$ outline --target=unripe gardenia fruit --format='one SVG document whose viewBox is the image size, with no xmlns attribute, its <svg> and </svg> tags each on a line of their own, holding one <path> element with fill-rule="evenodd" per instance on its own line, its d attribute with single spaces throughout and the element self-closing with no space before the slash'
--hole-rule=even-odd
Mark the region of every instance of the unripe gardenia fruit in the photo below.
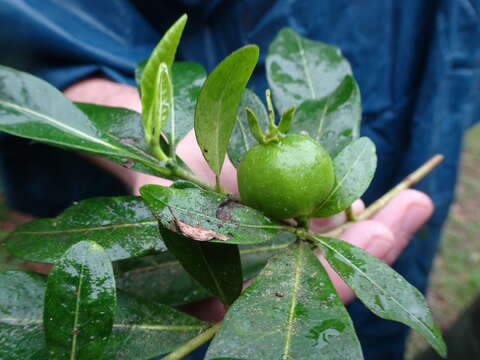
<svg viewBox="0 0 480 360">
<path fill-rule="evenodd" d="M 237 176 L 240 195 L 242 200 L 247 205 L 259 209 L 271 217 L 277 219 L 292 218 L 302 216 L 309 216 L 313 211 L 328 195 L 333 188 L 335 179 L 333 165 L 330 157 L 326 150 L 317 142 L 309 137 L 298 134 L 284 136 L 279 141 L 256 145 L 246 152 L 239 166 Z"/>
</svg>

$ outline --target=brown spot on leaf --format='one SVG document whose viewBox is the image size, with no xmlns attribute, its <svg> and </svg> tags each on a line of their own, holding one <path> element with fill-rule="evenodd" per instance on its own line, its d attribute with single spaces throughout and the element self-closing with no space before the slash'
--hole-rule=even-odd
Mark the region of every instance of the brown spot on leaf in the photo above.
<svg viewBox="0 0 480 360">
<path fill-rule="evenodd" d="M 120 141 L 121 144 L 129 145 L 133 145 L 138 143 L 138 140 L 133 138 L 122 138 Z"/>
<path fill-rule="evenodd" d="M 134 162 L 132 159 L 128 159 L 127 157 L 127 159 L 123 159 L 122 162 L 122 166 L 128 169 L 134 166 L 135 163 Z"/>
<path fill-rule="evenodd" d="M 215 231 L 204 228 L 200 226 L 193 226 L 185 223 L 176 218 L 169 207 L 170 212 L 175 223 L 179 231 L 185 236 L 194 240 L 201 241 L 207 241 L 211 240 L 216 239 L 223 241 L 228 241 L 232 236 L 227 236 L 219 233 Z"/>
<path fill-rule="evenodd" d="M 275 296 L 278 297 L 284 297 L 284 294 L 281 292 L 275 292 Z"/>
<path fill-rule="evenodd" d="M 76 328 L 75 327 L 72 331 L 72 335 L 75 335 L 79 333 L 80 331 Z"/>
<path fill-rule="evenodd" d="M 233 201 L 229 199 L 220 204 L 217 209 L 216 212 L 216 216 L 218 219 L 225 220 L 231 222 L 235 222 L 232 218 L 232 214 L 233 209 L 243 207 L 242 205 Z"/>
</svg>

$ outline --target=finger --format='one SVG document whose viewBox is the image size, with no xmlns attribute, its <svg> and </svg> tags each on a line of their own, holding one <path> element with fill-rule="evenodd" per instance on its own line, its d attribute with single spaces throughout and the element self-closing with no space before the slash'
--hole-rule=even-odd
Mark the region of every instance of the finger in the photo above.
<svg viewBox="0 0 480 360">
<path fill-rule="evenodd" d="M 312 231 L 319 233 L 326 232 L 335 228 L 343 224 L 346 220 L 346 215 L 345 211 L 340 213 L 326 218 L 315 218 L 310 220 L 309 226 Z M 353 214 L 356 215 L 360 213 L 365 209 L 365 205 L 361 199 L 357 199 L 352 205 Z"/>
<path fill-rule="evenodd" d="M 192 129 L 179 143 L 177 149 L 177 153 L 181 159 L 185 162 L 196 175 L 205 181 L 211 184 L 215 184 L 215 175 L 206 162 L 196 140 L 194 131 Z M 222 187 L 231 192 L 238 192 L 237 187 L 236 170 L 232 163 L 229 160 L 227 156 L 222 169 L 220 178 Z"/>
<path fill-rule="evenodd" d="M 390 229 L 381 223 L 369 220 L 354 224 L 341 234 L 339 238 L 365 250 L 377 258 L 382 259 L 387 255 L 393 246 L 394 240 L 394 236 Z M 350 302 L 355 296 L 353 292 L 331 267 L 325 259 L 320 256 L 320 260 L 324 266 L 341 299 L 345 303 Z"/>
<path fill-rule="evenodd" d="M 379 212 L 373 218 L 373 220 L 383 224 L 393 232 L 395 240 L 394 245 L 384 259 L 388 264 L 392 264 L 408 244 L 413 235 L 432 215 L 434 207 L 430 198 L 423 193 L 416 190 L 409 189 L 401 192 L 388 204 Z"/>
</svg>

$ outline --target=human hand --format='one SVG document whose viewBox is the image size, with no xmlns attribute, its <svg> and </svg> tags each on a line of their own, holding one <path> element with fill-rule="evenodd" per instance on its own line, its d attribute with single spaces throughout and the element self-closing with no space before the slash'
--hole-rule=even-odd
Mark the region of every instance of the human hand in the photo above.
<svg viewBox="0 0 480 360">
<path fill-rule="evenodd" d="M 400 193 L 384 208 L 371 219 L 357 222 L 341 234 L 339 238 L 365 250 L 388 264 L 392 264 L 408 244 L 413 234 L 426 222 L 433 212 L 433 205 L 429 197 L 419 191 L 411 190 L 405 190 Z M 88 102 L 112 106 L 123 106 L 140 112 L 141 105 L 136 89 L 129 86 L 117 84 L 104 79 L 88 79 L 66 90 L 65 94 L 73 100 Z M 210 183 L 215 183 L 215 176 L 206 163 L 196 142 L 194 132 L 192 131 L 178 144 L 177 153 L 197 176 Z M 106 168 L 118 176 L 131 187 L 133 193 L 138 195 L 140 187 L 146 184 L 157 184 L 167 186 L 172 182 L 167 180 L 129 170 L 105 159 L 95 158 L 95 162 Z M 319 260 L 325 265 L 335 287 L 343 302 L 347 303 L 353 299 L 354 295 L 352 291 L 329 266 L 318 253 Z M 202 312 L 192 311 L 197 315 L 207 320 L 219 320 L 223 315 L 223 307 L 218 302 L 210 300 L 202 303 Z M 325 219 L 313 219 L 310 223 L 311 229 L 318 232 L 323 232 L 342 224 L 346 218 L 344 213 Z M 221 182 L 223 187 L 232 192 L 237 192 L 236 171 L 232 164 L 227 159 L 221 175 Z M 362 201 L 357 201 L 353 208 L 355 214 L 362 211 L 364 207 Z M 205 311 L 206 306 L 210 311 Z"/>
</svg>

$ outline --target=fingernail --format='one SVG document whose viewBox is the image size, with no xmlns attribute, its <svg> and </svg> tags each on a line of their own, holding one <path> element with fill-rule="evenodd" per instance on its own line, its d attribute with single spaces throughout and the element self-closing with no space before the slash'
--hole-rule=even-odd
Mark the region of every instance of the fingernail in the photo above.
<svg viewBox="0 0 480 360">
<path fill-rule="evenodd" d="M 408 237 L 412 235 L 425 223 L 427 219 L 429 214 L 429 210 L 424 206 L 412 205 L 406 210 L 402 218 L 400 226 L 400 231 Z"/>
</svg>

